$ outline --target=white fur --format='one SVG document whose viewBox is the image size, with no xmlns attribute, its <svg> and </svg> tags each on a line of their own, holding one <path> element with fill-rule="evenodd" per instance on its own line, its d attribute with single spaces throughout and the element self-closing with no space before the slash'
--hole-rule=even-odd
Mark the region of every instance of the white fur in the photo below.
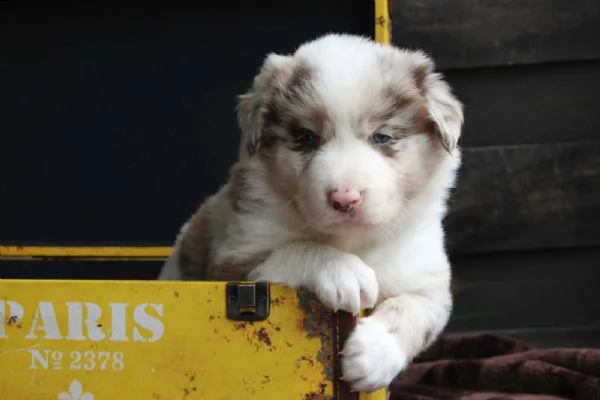
<svg viewBox="0 0 600 400">
<path fill-rule="evenodd" d="M 344 35 L 328 35 L 301 47 L 291 56 L 270 55 L 255 82 L 255 92 L 242 98 L 240 124 L 245 134 L 257 134 L 260 130 L 255 113 L 263 100 L 261 89 L 272 70 L 284 71 L 296 62 L 307 62 L 319 72 L 315 84 L 321 101 L 334 122 L 335 137 L 324 145 L 305 168 L 293 153 L 276 154 L 281 171 L 267 171 L 261 160 L 240 147 L 240 163 L 255 173 L 245 192 L 249 197 L 262 199 L 261 205 L 249 204 L 245 213 L 235 213 L 228 199 L 231 184 L 227 184 L 209 201 L 204 222 L 210 228 L 213 239 L 210 262 L 215 265 L 236 256 L 239 261 L 261 252 L 269 253 L 268 257 L 247 275 L 250 280 L 262 280 L 293 287 L 308 287 L 328 307 L 357 314 L 361 309 L 375 307 L 371 316 L 361 320 L 343 350 L 342 371 L 354 390 L 369 391 L 384 387 L 444 329 L 452 306 L 450 291 L 450 266 L 445 252 L 442 219 L 446 211 L 447 192 L 453 185 L 460 162 L 460 152 L 457 144 L 462 124 L 462 108 L 440 76 L 431 72 L 426 82 L 428 110 L 439 127 L 442 142 L 449 152 L 443 156 L 429 156 L 431 136 L 417 135 L 404 139 L 401 157 L 396 160 L 387 159 L 367 143 L 364 134 L 378 128 L 356 118 L 366 109 L 377 108 L 382 85 L 375 55 L 383 54 L 392 61 L 394 80 L 409 82 L 411 67 L 431 62 L 422 54 L 379 45 L 365 39 Z M 363 205 L 352 218 L 337 212 L 327 205 L 324 193 L 332 187 L 352 187 L 364 192 Z M 294 199 L 287 199 L 266 183 L 264 177 L 276 173 L 286 174 L 281 184 L 294 193 Z M 161 275 L 161 279 L 179 279 L 177 260 L 180 243 L 178 238 L 174 254 Z M 395 125 L 410 124 L 410 111 L 395 116 Z M 427 168 L 434 172 L 428 175 L 421 172 Z"/>
</svg>

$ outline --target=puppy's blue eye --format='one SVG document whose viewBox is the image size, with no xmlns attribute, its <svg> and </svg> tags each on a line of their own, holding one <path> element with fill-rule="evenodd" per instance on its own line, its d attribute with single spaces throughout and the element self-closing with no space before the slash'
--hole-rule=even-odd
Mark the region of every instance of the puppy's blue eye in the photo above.
<svg viewBox="0 0 600 400">
<path fill-rule="evenodd" d="M 373 134 L 371 138 L 371 142 L 374 144 L 379 145 L 387 144 L 388 143 L 392 140 L 392 136 L 387 134 L 376 132 L 378 133 Z"/>
</svg>

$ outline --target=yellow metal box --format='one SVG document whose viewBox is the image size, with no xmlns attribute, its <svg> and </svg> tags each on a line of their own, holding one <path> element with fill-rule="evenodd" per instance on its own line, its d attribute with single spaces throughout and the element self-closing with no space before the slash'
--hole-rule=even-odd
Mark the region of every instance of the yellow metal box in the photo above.
<svg viewBox="0 0 600 400">
<path fill-rule="evenodd" d="M 0 400 L 85 400 L 268 399 L 350 399 L 385 398 L 385 393 L 364 394 L 350 393 L 345 383 L 339 379 L 338 351 L 355 321 L 349 314 L 331 312 L 323 307 L 309 292 L 264 284 L 215 282 L 80 281 L 0 280 Z"/>
</svg>

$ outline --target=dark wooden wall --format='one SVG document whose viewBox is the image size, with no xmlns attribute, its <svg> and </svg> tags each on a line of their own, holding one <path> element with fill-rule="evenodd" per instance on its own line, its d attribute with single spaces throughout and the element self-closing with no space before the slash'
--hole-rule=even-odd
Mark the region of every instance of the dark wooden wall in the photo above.
<svg viewBox="0 0 600 400">
<path fill-rule="evenodd" d="M 393 40 L 399 45 L 422 48 L 435 58 L 440 69 L 445 72 L 465 106 L 466 122 L 462 144 L 466 151 L 460 186 L 455 195 L 454 207 L 448 220 L 452 252 L 462 253 L 588 246 L 600 245 L 600 224 L 591 223 L 600 220 L 600 99 L 600 2 L 593 0 L 507 0 L 503 1 L 483 0 L 436 1 L 432 0 L 392 0 Z"/>
<path fill-rule="evenodd" d="M 370 0 L 283 3 L 270 1 L 219 4 L 214 2 L 191 8 L 139 6 L 118 9 L 65 6 L 27 6 L 15 1 L 0 2 L 0 138 L 1 194 L 0 244 L 128 244 L 169 245 L 179 226 L 202 198 L 220 186 L 236 153 L 237 131 L 233 110 L 235 95 L 245 90 L 267 52 L 292 50 L 300 42 L 333 30 L 372 35 L 374 6 Z M 432 55 L 465 105 L 466 123 L 463 138 L 464 164 L 446 224 L 456 280 L 456 309 L 449 330 L 498 329 L 543 345 L 576 343 L 600 337 L 600 115 L 600 21 L 598 0 L 437 0 L 392 0 L 393 42 L 404 47 L 423 48 Z M 160 263 L 28 262 L 0 261 L 0 278 L 84 278 L 153 279 Z"/>
<path fill-rule="evenodd" d="M 450 330 L 498 330 L 544 345 L 600 345 L 600 96 L 600 2 L 593 0 L 459 0 L 455 1 L 413 0 L 392 0 L 393 42 L 403 46 L 423 49 L 432 55 L 465 105 L 466 123 L 461 143 L 464 149 L 464 163 L 447 221 L 449 247 L 454 257 L 456 284 L 456 312 Z"/>
</svg>

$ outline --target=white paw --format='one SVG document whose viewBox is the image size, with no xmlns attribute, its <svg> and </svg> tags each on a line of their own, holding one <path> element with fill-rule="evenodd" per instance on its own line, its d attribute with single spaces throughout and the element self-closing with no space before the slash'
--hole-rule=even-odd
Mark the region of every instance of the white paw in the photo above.
<svg viewBox="0 0 600 400">
<path fill-rule="evenodd" d="M 311 288 L 323 304 L 334 311 L 341 310 L 349 312 L 356 316 L 362 309 L 373 308 L 377 300 L 379 288 L 374 271 L 369 267 L 358 257 L 354 255 L 348 254 L 334 260 L 321 268 L 315 276 L 315 281 L 312 283 Z"/>
<path fill-rule="evenodd" d="M 360 321 L 346 343 L 342 352 L 342 379 L 348 382 L 354 391 L 369 392 L 388 387 L 392 381 L 407 365 L 408 361 L 406 356 L 393 336 L 385 327 L 378 322 L 370 318 L 365 318 Z"/>
</svg>

